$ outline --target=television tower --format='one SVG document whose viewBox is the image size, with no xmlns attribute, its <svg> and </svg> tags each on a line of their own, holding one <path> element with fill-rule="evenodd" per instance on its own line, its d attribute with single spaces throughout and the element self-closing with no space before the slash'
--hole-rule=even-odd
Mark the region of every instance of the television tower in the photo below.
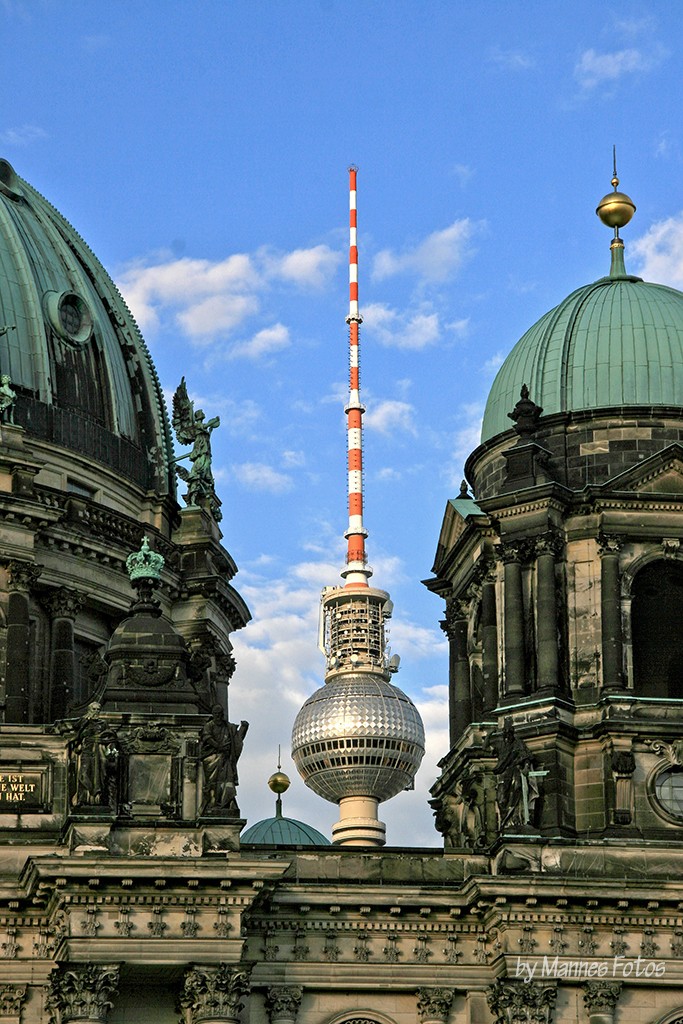
<svg viewBox="0 0 683 1024">
<path fill-rule="evenodd" d="M 349 344 L 350 358 L 349 397 L 347 405 L 348 499 L 347 559 L 341 575 L 345 585 L 325 588 L 322 592 L 319 645 L 326 658 L 325 684 L 305 702 L 295 721 L 292 737 L 292 757 L 306 784 L 321 797 L 339 804 L 340 820 L 333 826 L 332 837 L 335 845 L 384 846 L 386 827 L 378 818 L 378 804 L 411 786 L 424 754 L 424 732 L 420 715 L 408 697 L 389 681 L 399 667 L 399 657 L 389 657 L 386 640 L 386 624 L 394 608 L 386 591 L 370 587 L 368 581 L 372 573 L 365 551 L 366 530 L 363 523 L 363 450 L 362 417 L 365 410 L 360 400 L 360 316 L 358 303 L 357 168 L 349 170 L 350 209 L 349 290 Z"/>
</svg>

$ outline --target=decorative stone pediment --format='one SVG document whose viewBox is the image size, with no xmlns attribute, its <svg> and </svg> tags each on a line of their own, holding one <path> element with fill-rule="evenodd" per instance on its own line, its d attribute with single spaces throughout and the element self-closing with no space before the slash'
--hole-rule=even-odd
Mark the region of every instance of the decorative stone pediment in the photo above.
<svg viewBox="0 0 683 1024">
<path fill-rule="evenodd" d="M 613 477 L 603 485 L 603 489 L 608 490 L 632 491 L 639 494 L 683 494 L 683 446 L 675 444 L 669 446 L 662 451 L 617 476 Z"/>
</svg>

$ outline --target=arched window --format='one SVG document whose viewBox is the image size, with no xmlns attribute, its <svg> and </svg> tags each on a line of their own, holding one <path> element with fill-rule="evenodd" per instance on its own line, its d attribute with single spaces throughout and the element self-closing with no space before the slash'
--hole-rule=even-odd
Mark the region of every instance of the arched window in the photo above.
<svg viewBox="0 0 683 1024">
<path fill-rule="evenodd" d="M 658 561 L 645 566 L 636 576 L 633 585 L 631 611 L 634 691 L 641 696 L 683 698 L 683 563 Z"/>
</svg>

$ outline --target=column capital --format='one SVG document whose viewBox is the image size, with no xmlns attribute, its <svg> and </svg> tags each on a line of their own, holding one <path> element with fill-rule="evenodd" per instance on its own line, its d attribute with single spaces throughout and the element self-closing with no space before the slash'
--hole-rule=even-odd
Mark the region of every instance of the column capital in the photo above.
<svg viewBox="0 0 683 1024">
<path fill-rule="evenodd" d="M 0 986 L 0 1019 L 5 1018 L 9 1018 L 20 1019 L 22 1007 L 26 997 L 27 989 L 27 985 L 4 984 Z"/>
<path fill-rule="evenodd" d="M 429 1024 L 429 1022 L 439 1022 L 443 1024 L 447 1021 L 454 996 L 454 990 L 449 988 L 430 988 L 425 987 L 418 989 L 418 997 L 417 1006 L 420 1024 Z"/>
<path fill-rule="evenodd" d="M 534 539 L 534 550 L 536 557 L 547 554 L 551 555 L 555 558 L 562 553 L 564 546 L 563 538 L 556 532 L 550 531 Z"/>
<path fill-rule="evenodd" d="M 600 534 L 597 539 L 598 543 L 598 552 L 601 557 L 608 555 L 618 555 L 623 546 L 623 538 L 616 535 Z"/>
<path fill-rule="evenodd" d="M 487 992 L 487 1000 L 496 1024 L 551 1024 L 557 993 L 556 984 L 537 982 L 519 982 L 499 978 Z"/>
<path fill-rule="evenodd" d="M 302 999 L 304 989 L 300 986 L 271 986 L 266 993 L 265 1002 L 267 1012 L 271 1024 L 280 1021 L 295 1022 Z"/>
<path fill-rule="evenodd" d="M 622 988 L 622 983 L 602 980 L 589 980 L 583 986 L 583 997 L 584 1003 L 589 1013 L 600 1011 L 613 1012 L 619 998 Z"/>
<path fill-rule="evenodd" d="M 44 567 L 38 564 L 25 561 L 15 560 L 8 561 L 8 579 L 10 591 L 15 591 L 28 593 L 40 576 Z"/>
<path fill-rule="evenodd" d="M 88 963 L 82 964 L 68 963 L 57 965 L 49 977 L 49 986 L 47 1000 L 47 1007 L 55 1024 L 67 1024 L 72 1021 L 105 1023 L 118 991 L 119 964 L 100 964 Z"/>
<path fill-rule="evenodd" d="M 250 992 L 250 976 L 253 964 L 229 965 L 225 963 L 214 965 L 195 964 L 188 967 L 185 976 L 183 990 L 179 998 L 180 1005 L 187 1015 L 183 1018 L 193 1024 L 217 1021 L 237 1021 L 244 1006 L 242 998 Z"/>
<path fill-rule="evenodd" d="M 66 587 L 59 587 L 42 596 L 41 602 L 52 618 L 63 618 L 75 620 L 85 602 L 85 596 L 74 589 Z"/>
</svg>

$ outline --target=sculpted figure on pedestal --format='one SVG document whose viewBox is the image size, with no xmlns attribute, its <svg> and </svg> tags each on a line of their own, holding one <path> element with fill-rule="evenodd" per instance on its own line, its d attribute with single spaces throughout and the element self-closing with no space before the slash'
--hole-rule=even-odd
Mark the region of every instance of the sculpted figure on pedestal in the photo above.
<svg viewBox="0 0 683 1024">
<path fill-rule="evenodd" d="M 238 783 L 237 763 L 243 748 L 243 742 L 249 727 L 247 722 L 242 721 L 239 726 L 226 721 L 222 707 L 218 704 L 213 706 L 211 719 L 203 728 L 200 739 L 200 756 L 202 763 L 204 776 L 202 802 L 200 813 L 217 815 L 222 814 L 232 817 L 238 817 L 240 812 L 236 799 L 236 790 Z"/>
</svg>

